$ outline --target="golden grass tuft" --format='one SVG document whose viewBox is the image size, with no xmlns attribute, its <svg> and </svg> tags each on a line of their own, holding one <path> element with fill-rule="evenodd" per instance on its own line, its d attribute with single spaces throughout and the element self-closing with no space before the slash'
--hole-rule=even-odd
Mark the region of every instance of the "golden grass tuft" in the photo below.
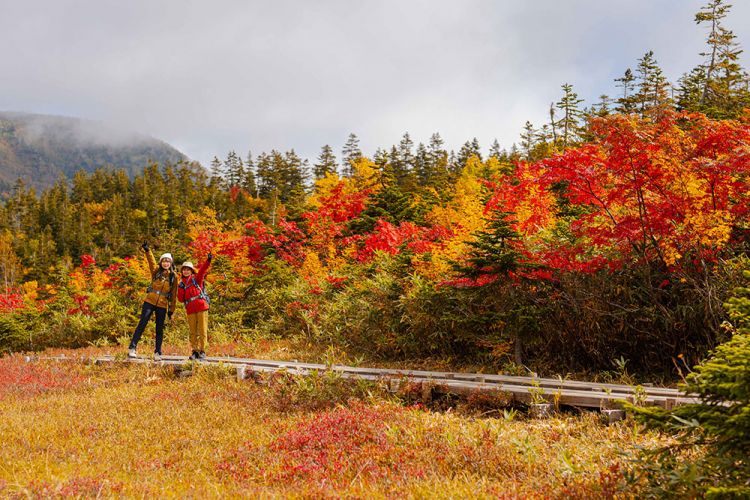
<svg viewBox="0 0 750 500">
<path fill-rule="evenodd" d="M 327 497 L 375 497 L 454 498 L 459 497 L 604 498 L 635 493 L 622 490 L 627 451 L 660 439 L 656 434 L 642 433 L 629 422 L 604 427 L 593 413 L 534 421 L 506 418 L 480 418 L 449 412 L 432 412 L 416 407 L 406 407 L 375 395 L 349 394 L 343 405 L 309 406 L 303 398 L 295 406 L 279 400 L 291 396 L 268 385 L 236 380 L 225 370 L 200 368 L 189 378 L 176 378 L 171 371 L 143 365 L 96 366 L 79 363 L 38 362 L 29 364 L 16 357 L 0 358 L 0 373 L 24 372 L 26 365 L 41 378 L 53 374 L 58 385 L 34 385 L 34 375 L 25 378 L 35 390 L 9 389 L 10 375 L 0 381 L 0 443 L 0 496 L 41 497 Z M 331 389 L 313 384 L 306 391 Z"/>
</svg>

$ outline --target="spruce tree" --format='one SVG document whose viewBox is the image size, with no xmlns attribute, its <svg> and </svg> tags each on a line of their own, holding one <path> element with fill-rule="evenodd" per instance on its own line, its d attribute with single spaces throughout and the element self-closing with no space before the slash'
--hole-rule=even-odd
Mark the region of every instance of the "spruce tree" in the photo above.
<svg viewBox="0 0 750 500">
<path fill-rule="evenodd" d="M 610 97 L 605 94 L 599 95 L 599 102 L 594 105 L 591 110 L 591 116 L 604 117 L 609 115 L 611 111 L 611 107 L 612 101 Z"/>
<path fill-rule="evenodd" d="M 325 177 L 326 175 L 336 173 L 337 169 L 337 160 L 330 145 L 324 145 L 319 156 L 317 161 L 313 166 L 313 170 L 314 178 L 317 180 Z"/>
<path fill-rule="evenodd" d="M 710 27 L 707 39 L 708 50 L 700 54 L 707 60 L 697 68 L 705 74 L 699 81 L 694 74 L 688 82 L 692 84 L 698 81 L 700 86 L 700 96 L 698 100 L 698 110 L 716 118 L 737 118 L 745 107 L 750 107 L 750 78 L 739 62 L 739 57 L 742 52 L 732 31 L 724 27 L 723 22 L 732 6 L 720 0 L 712 0 L 695 15 L 696 24 L 706 24 Z M 691 99 L 683 99 L 683 104 L 688 103 Z M 685 88 L 681 95 L 689 90 Z"/>
<path fill-rule="evenodd" d="M 390 157 L 387 151 L 381 148 L 377 148 L 373 157 L 373 162 L 378 172 L 378 182 L 382 185 L 386 185 L 386 178 L 391 175 L 392 178 L 392 173 L 390 167 Z"/>
<path fill-rule="evenodd" d="M 493 157 L 499 160 L 503 159 L 503 155 L 504 156 L 499 143 L 497 139 L 495 138 L 492 143 L 490 148 L 488 157 Z"/>
<path fill-rule="evenodd" d="M 354 162 L 363 156 L 359 146 L 359 139 L 354 133 L 350 133 L 346 142 L 342 150 L 342 175 L 346 177 L 352 177 L 354 171 L 352 171 Z"/>
<path fill-rule="evenodd" d="M 258 189 L 256 180 L 254 160 L 251 152 L 248 152 L 246 163 L 245 172 L 244 178 L 241 183 L 242 188 L 248 193 L 250 193 L 254 197 L 258 198 Z"/>
<path fill-rule="evenodd" d="M 572 85 L 566 83 L 561 86 L 563 93 L 562 99 L 555 104 L 556 108 L 561 111 L 562 116 L 558 121 L 556 125 L 557 132 L 556 135 L 559 135 L 561 146 L 563 150 L 573 144 L 580 139 L 580 135 L 582 128 L 581 124 L 582 112 L 578 106 L 583 102 L 573 90 Z"/>
<path fill-rule="evenodd" d="M 453 267 L 460 275 L 472 279 L 476 279 L 483 275 L 506 276 L 511 272 L 516 271 L 522 264 L 522 254 L 517 250 L 515 243 L 521 236 L 513 227 L 514 222 L 513 213 L 494 208 L 486 219 L 487 223 L 486 229 L 476 232 L 472 241 L 468 243 L 470 249 L 464 264 L 454 263 Z"/>
<path fill-rule="evenodd" d="M 278 193 L 279 199 L 282 203 L 300 203 L 304 197 L 305 193 L 305 183 L 307 175 L 307 164 L 292 150 L 282 154 L 275 150 L 271 152 L 271 165 L 273 182 Z"/>
<path fill-rule="evenodd" d="M 408 132 L 405 132 L 398 146 L 394 146 L 391 151 L 391 159 L 390 164 L 395 181 L 406 191 L 412 191 L 416 186 L 415 163 L 415 157 L 413 151 L 413 142 Z"/>
<path fill-rule="evenodd" d="M 215 155 L 211 162 L 211 169 L 210 169 L 212 181 L 219 186 L 223 187 L 225 183 L 225 177 L 224 166 L 221 160 Z"/>
<path fill-rule="evenodd" d="M 653 51 L 648 51 L 644 55 L 638 62 L 637 70 L 638 78 L 638 84 L 637 91 L 633 97 L 634 103 L 641 116 L 652 110 L 661 110 L 670 105 L 669 90 L 669 84 L 664 76 L 662 71 L 653 55 Z"/>
<path fill-rule="evenodd" d="M 523 131 L 521 135 L 521 147 L 524 155 L 524 159 L 528 161 L 533 161 L 533 150 L 535 146 L 537 141 L 538 135 L 531 122 L 526 120 Z"/>
<path fill-rule="evenodd" d="M 464 168 L 467 162 L 472 156 L 476 156 L 480 161 L 482 160 L 481 149 L 479 142 L 476 137 L 470 141 L 466 141 L 460 149 L 455 159 L 456 165 L 456 171 L 458 172 Z"/>
<path fill-rule="evenodd" d="M 457 160 L 457 156 L 454 150 L 450 150 L 448 157 L 448 164 L 450 173 L 454 176 L 458 175 L 461 171 L 463 169 L 463 165 Z"/>
<path fill-rule="evenodd" d="M 278 169 L 274 167 L 272 156 L 264 152 L 257 157 L 256 166 L 256 181 L 259 197 L 265 199 L 269 199 L 273 193 L 276 193 L 280 186 L 281 180 Z M 274 150 L 271 155 L 278 154 Z"/>
<path fill-rule="evenodd" d="M 395 225 L 407 221 L 419 224 L 423 222 L 421 218 L 422 214 L 421 207 L 413 206 L 413 197 L 403 190 L 394 177 L 386 174 L 383 180 L 385 186 L 370 199 L 367 206 L 360 214 L 358 218 L 353 220 L 349 225 L 349 230 L 354 234 L 364 234 L 372 231 L 375 227 L 378 219 L 383 219 Z"/>
<path fill-rule="evenodd" d="M 627 114 L 636 112 L 636 105 L 634 101 L 635 87 L 636 78 L 631 69 L 627 68 L 622 77 L 615 79 L 616 82 L 618 82 L 617 87 L 622 88 L 622 95 L 617 100 L 618 105 L 614 110 L 620 113 Z"/>
<path fill-rule="evenodd" d="M 417 147 L 414 162 L 414 169 L 417 180 L 418 186 L 424 186 L 428 185 L 432 176 L 431 164 L 428 151 L 424 144 L 420 142 Z"/>
<path fill-rule="evenodd" d="M 227 156 L 226 160 L 224 162 L 224 167 L 223 171 L 225 176 L 225 179 L 229 187 L 239 186 L 242 182 L 245 176 L 245 171 L 243 161 L 235 151 L 230 151 Z"/>
<path fill-rule="evenodd" d="M 428 145 L 428 163 L 429 179 L 427 183 L 429 185 L 441 188 L 447 183 L 450 175 L 448 153 L 444 148 L 444 141 L 438 132 L 431 135 Z"/>
<path fill-rule="evenodd" d="M 475 304 L 481 304 L 480 311 L 474 319 L 487 325 L 487 330 L 478 334 L 484 344 L 488 338 L 493 342 L 510 340 L 513 345 L 515 363 L 520 365 L 523 361 L 523 343 L 526 333 L 527 325 L 536 323 L 535 317 L 539 312 L 523 303 L 518 303 L 513 292 L 508 290 L 509 281 L 508 277 L 520 270 L 536 267 L 528 263 L 518 248 L 521 236 L 514 228 L 514 214 L 495 207 L 487 216 L 485 229 L 474 233 L 473 241 L 467 242 L 470 248 L 464 263 L 453 262 L 453 269 L 461 277 L 473 280 L 476 285 L 465 290 L 474 296 Z M 497 325 L 508 325 L 502 329 L 497 333 Z"/>
<path fill-rule="evenodd" d="M 677 110 L 682 110 L 697 111 L 701 109 L 701 98 L 705 82 L 706 73 L 704 67 L 698 66 L 689 72 L 683 75 L 678 81 L 676 104 Z"/>
</svg>

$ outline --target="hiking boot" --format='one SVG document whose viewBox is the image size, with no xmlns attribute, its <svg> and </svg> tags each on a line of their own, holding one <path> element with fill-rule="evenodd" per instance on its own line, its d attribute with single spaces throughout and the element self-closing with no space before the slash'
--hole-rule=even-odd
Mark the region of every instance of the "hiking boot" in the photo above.
<svg viewBox="0 0 750 500">
<path fill-rule="evenodd" d="M 196 359 L 201 360 L 205 360 L 206 358 L 206 354 L 204 351 L 200 351 Z"/>
<path fill-rule="evenodd" d="M 153 361 L 160 361 L 162 360 L 162 356 L 161 353 L 154 353 L 153 359 L 155 360 Z"/>
<path fill-rule="evenodd" d="M 128 351 L 128 358 L 137 358 L 137 353 L 135 348 L 130 348 Z"/>
<path fill-rule="evenodd" d="M 197 351 L 192 351 L 192 352 L 189 358 L 187 359 L 192 360 L 197 360 L 199 356 L 199 352 Z"/>
</svg>

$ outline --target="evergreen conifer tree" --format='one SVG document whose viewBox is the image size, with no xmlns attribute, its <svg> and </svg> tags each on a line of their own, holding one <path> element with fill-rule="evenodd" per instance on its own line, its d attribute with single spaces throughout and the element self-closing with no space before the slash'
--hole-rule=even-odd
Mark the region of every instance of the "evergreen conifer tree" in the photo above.
<svg viewBox="0 0 750 500">
<path fill-rule="evenodd" d="M 582 112 L 578 106 L 583 102 L 573 90 L 572 85 L 566 83 L 562 85 L 563 95 L 560 101 L 556 102 L 556 108 L 561 111 L 562 116 L 558 121 L 556 125 L 561 144 L 563 150 L 574 143 L 579 140 L 582 127 L 581 124 Z"/>
<path fill-rule="evenodd" d="M 646 451 L 637 469 L 639 475 L 648 481 L 649 496 L 681 498 L 749 498 L 750 458 L 750 287 L 739 287 L 725 306 L 735 327 L 732 338 L 724 344 L 718 346 L 709 358 L 696 367 L 686 378 L 685 392 L 697 395 L 701 402 L 678 406 L 672 409 L 628 405 L 628 409 L 635 413 L 636 418 L 650 427 L 669 432 L 676 436 L 676 444 L 661 448 Z M 745 278 L 750 281 L 750 271 L 745 271 Z"/>
<path fill-rule="evenodd" d="M 256 180 L 255 169 L 255 165 L 251 151 L 250 153 L 249 151 L 245 165 L 245 174 L 243 179 L 241 183 L 242 188 L 248 193 L 257 198 L 258 196 L 258 189 Z"/>
<path fill-rule="evenodd" d="M 418 186 L 427 186 L 432 176 L 432 167 L 427 149 L 424 144 L 420 142 L 417 147 L 414 162 L 414 170 L 417 180 Z"/>
<path fill-rule="evenodd" d="M 503 159 L 503 155 L 504 156 L 499 143 L 497 139 L 495 138 L 492 143 L 489 152 L 489 157 L 494 157 L 499 160 Z"/>
<path fill-rule="evenodd" d="M 635 112 L 637 108 L 634 99 L 636 78 L 631 69 L 627 68 L 622 77 L 621 77 L 614 80 L 619 83 L 616 86 L 622 89 L 622 95 L 617 100 L 618 104 L 614 110 L 620 113 L 627 114 Z"/>
<path fill-rule="evenodd" d="M 346 177 L 351 177 L 353 174 L 352 168 L 354 162 L 363 156 L 359 146 L 359 139 L 354 133 L 350 133 L 346 142 L 342 150 L 342 175 Z"/>
<path fill-rule="evenodd" d="M 314 165 L 313 171 L 315 179 L 320 179 L 331 173 L 336 173 L 337 169 L 337 165 L 336 158 L 330 145 L 324 145 L 319 156 L 317 161 Z"/>
<path fill-rule="evenodd" d="M 391 159 L 390 164 L 392 173 L 396 182 L 406 191 L 411 191 L 416 187 L 415 158 L 413 151 L 413 142 L 408 132 L 405 132 L 398 146 L 394 146 L 391 151 Z"/>
<path fill-rule="evenodd" d="M 460 149 L 454 161 L 456 162 L 455 171 L 460 172 L 464 167 L 469 158 L 476 156 L 480 161 L 482 160 L 481 149 L 479 142 L 476 137 L 470 141 L 466 141 Z"/>
<path fill-rule="evenodd" d="M 225 179 L 229 187 L 239 186 L 245 177 L 245 171 L 243 161 L 235 151 L 230 151 L 227 156 L 226 160 L 224 162 L 224 169 Z"/>
<path fill-rule="evenodd" d="M 476 279 L 483 275 L 504 276 L 517 270 L 521 264 L 522 256 L 513 243 L 520 238 L 520 234 L 513 228 L 513 213 L 495 209 L 487 216 L 487 225 L 485 229 L 474 234 L 474 239 L 468 243 L 470 247 L 465 264 L 454 263 L 453 267 L 460 275 L 472 279 Z"/>
<path fill-rule="evenodd" d="M 594 105 L 591 111 L 591 115 L 599 117 L 604 117 L 609 115 L 611 111 L 611 107 L 612 101 L 610 97 L 605 94 L 599 95 L 599 102 Z"/>
<path fill-rule="evenodd" d="M 653 51 L 648 51 L 644 55 L 638 62 L 637 70 L 638 78 L 638 84 L 637 91 L 633 97 L 635 105 L 642 116 L 651 110 L 657 110 L 664 109 L 670 105 L 669 90 L 669 84 L 664 76 L 662 71 L 653 55 Z"/>
<path fill-rule="evenodd" d="M 426 184 L 442 189 L 448 181 L 450 175 L 448 153 L 444 148 L 444 141 L 438 132 L 431 135 L 427 148 L 429 179 Z"/>
<path fill-rule="evenodd" d="M 681 107 L 701 111 L 714 118 L 737 118 L 743 109 L 750 106 L 750 78 L 739 62 L 739 57 L 742 52 L 732 31 L 728 29 L 722 24 L 732 6 L 721 0 L 712 0 L 695 15 L 696 24 L 706 24 L 710 27 L 707 39 L 708 50 L 699 54 L 707 60 L 681 79 L 683 86 L 679 91 Z M 697 107 L 693 107 L 697 99 Z"/>
<path fill-rule="evenodd" d="M 536 144 L 538 135 L 531 122 L 526 120 L 523 131 L 521 135 L 521 146 L 525 160 L 530 161 L 534 161 L 533 155 L 533 151 Z"/>
<path fill-rule="evenodd" d="M 364 234 L 372 231 L 375 227 L 378 219 L 382 219 L 396 225 L 404 221 L 413 222 L 419 224 L 423 222 L 421 218 L 421 208 L 413 205 L 413 198 L 401 188 L 394 177 L 386 174 L 383 180 L 385 186 L 373 196 L 358 218 L 353 220 L 348 227 L 353 234 Z"/>
</svg>

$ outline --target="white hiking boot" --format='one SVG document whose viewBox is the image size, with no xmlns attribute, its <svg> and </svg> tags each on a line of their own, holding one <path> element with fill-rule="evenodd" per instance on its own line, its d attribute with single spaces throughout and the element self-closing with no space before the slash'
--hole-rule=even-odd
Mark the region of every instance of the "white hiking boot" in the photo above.
<svg viewBox="0 0 750 500">
<path fill-rule="evenodd" d="M 153 358 L 155 362 L 156 360 L 157 362 L 162 360 L 162 357 L 160 353 L 154 353 L 154 354 Z"/>
<path fill-rule="evenodd" d="M 136 348 L 132 348 L 128 350 L 128 358 L 137 358 Z"/>
</svg>

